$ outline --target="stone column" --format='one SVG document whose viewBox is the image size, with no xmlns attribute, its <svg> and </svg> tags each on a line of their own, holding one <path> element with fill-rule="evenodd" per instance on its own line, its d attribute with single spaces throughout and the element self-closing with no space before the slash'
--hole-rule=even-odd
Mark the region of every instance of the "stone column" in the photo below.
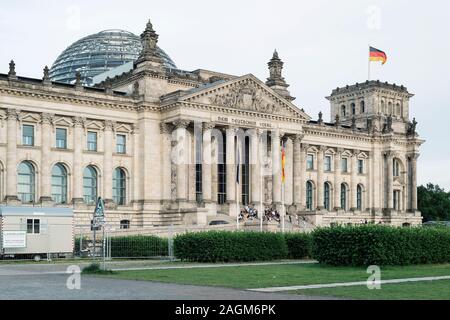
<svg viewBox="0 0 450 320">
<path fill-rule="evenodd" d="M 52 138 L 52 126 L 54 115 L 46 113 L 42 113 L 41 116 L 42 131 L 41 140 L 41 191 L 40 203 L 47 203 L 52 201 L 51 194 L 51 170 L 52 172 L 51 163 L 51 150 L 52 144 L 56 140 Z"/>
<path fill-rule="evenodd" d="M 297 134 L 293 141 L 293 178 L 294 182 L 293 195 L 294 206 L 295 205 L 298 211 L 303 210 L 302 205 L 302 189 L 304 189 L 303 184 L 302 175 L 302 171 L 305 166 L 302 160 L 303 156 L 302 158 L 301 142 L 303 138 L 303 134 Z"/>
<path fill-rule="evenodd" d="M 113 131 L 115 126 L 115 122 L 106 119 L 104 130 L 104 141 L 103 172 L 103 196 L 106 207 L 107 205 L 113 202 L 112 198 L 113 170 L 112 158 L 113 150 Z"/>
<path fill-rule="evenodd" d="M 204 123 L 203 126 L 202 154 L 202 189 L 203 201 L 206 203 L 211 203 L 212 199 L 212 141 L 211 130 L 216 126 L 211 123 Z"/>
<path fill-rule="evenodd" d="M 74 137 L 73 168 L 73 175 L 72 173 L 73 181 L 73 191 L 72 202 L 75 203 L 79 202 L 83 202 L 83 151 L 86 144 L 84 133 L 84 126 L 87 119 L 80 117 L 76 117 L 73 119 L 74 125 Z"/>
<path fill-rule="evenodd" d="M 356 201 L 357 195 L 357 157 L 359 153 L 359 151 L 358 150 L 354 150 L 354 151 L 351 158 L 351 164 L 350 171 L 351 169 L 350 190 L 350 205 L 351 211 L 356 211 L 357 209 L 357 205 Z"/>
<path fill-rule="evenodd" d="M 237 128 L 231 126 L 226 129 L 226 185 L 227 199 L 227 203 L 234 204 L 236 200 L 236 171 L 235 156 L 236 158 L 235 151 L 235 139 Z"/>
<path fill-rule="evenodd" d="M 18 167 L 17 158 L 17 126 L 18 118 L 20 114 L 20 110 L 14 109 L 7 109 L 6 115 L 7 117 L 7 143 L 6 166 L 6 184 L 5 201 L 10 202 L 18 201 L 17 192 L 17 165 Z"/>
<path fill-rule="evenodd" d="M 250 153 L 251 181 L 251 201 L 255 206 L 259 206 L 261 199 L 261 172 L 260 151 L 259 153 L 260 145 L 259 147 L 261 133 L 257 130 L 253 129 L 249 130 L 250 136 Z"/>
<path fill-rule="evenodd" d="M 301 145 L 300 161 L 302 165 L 301 167 L 300 176 L 301 184 L 300 195 L 301 203 L 302 205 L 301 210 L 306 210 L 306 170 L 307 166 L 306 165 L 307 153 L 310 146 L 309 144 L 303 143 Z"/>
<path fill-rule="evenodd" d="M 172 135 L 171 135 L 173 127 L 171 124 L 165 123 L 160 123 L 161 142 L 162 146 L 161 148 L 162 154 L 161 152 L 162 174 L 162 201 L 167 204 L 171 199 L 171 168 L 172 164 L 171 153 L 171 143 Z"/>
<path fill-rule="evenodd" d="M 280 137 L 281 137 L 279 129 L 272 130 L 272 137 L 271 141 L 272 147 L 272 200 L 273 204 L 277 206 L 281 204 L 281 183 L 282 185 L 281 178 L 281 158 Z"/>
<path fill-rule="evenodd" d="M 335 175 L 333 176 L 335 177 L 334 182 L 334 210 L 336 211 L 341 210 L 340 197 L 341 172 L 341 165 L 340 167 L 341 155 L 344 149 L 338 148 L 334 158 L 334 171 Z"/>
<path fill-rule="evenodd" d="M 175 146 L 176 150 L 175 157 L 176 155 L 176 173 L 177 175 L 176 180 L 177 184 L 176 188 L 177 188 L 176 193 L 178 202 L 186 202 L 188 198 L 187 190 L 188 180 L 188 158 L 189 152 L 188 147 L 189 145 L 187 140 L 188 138 L 186 130 L 190 122 L 186 120 L 178 120 L 174 122 L 176 133 L 176 137 L 177 145 Z"/>
<path fill-rule="evenodd" d="M 387 182 L 386 186 L 387 204 L 387 209 L 389 210 L 393 210 L 393 162 L 394 154 L 391 152 L 385 152 L 387 164 L 386 169 Z"/>
<path fill-rule="evenodd" d="M 419 156 L 419 154 L 413 154 L 411 157 L 411 211 L 416 211 L 418 210 L 417 201 L 417 160 Z"/>
<path fill-rule="evenodd" d="M 319 149 L 317 161 L 317 189 L 316 187 L 317 193 L 317 210 L 323 210 L 324 208 L 324 193 L 323 195 L 324 189 L 323 173 L 324 171 L 324 158 L 325 146 L 320 146 Z"/>
</svg>

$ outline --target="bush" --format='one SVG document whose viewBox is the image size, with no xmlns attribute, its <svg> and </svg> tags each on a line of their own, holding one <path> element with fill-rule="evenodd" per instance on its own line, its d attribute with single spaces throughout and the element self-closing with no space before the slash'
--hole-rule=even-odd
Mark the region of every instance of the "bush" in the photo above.
<svg viewBox="0 0 450 320">
<path fill-rule="evenodd" d="M 146 235 L 137 235 L 133 236 L 125 236 L 111 237 L 111 255 L 113 258 L 120 257 L 141 257 L 164 256 L 168 256 L 168 240 L 156 236 Z"/>
<path fill-rule="evenodd" d="M 373 225 L 366 225 L 357 227 L 343 226 L 316 229 L 312 234 L 312 256 L 320 262 L 331 265 L 356 266 L 381 265 L 405 265 L 450 262 L 450 230 L 439 228 L 401 228 Z"/>
<path fill-rule="evenodd" d="M 288 251 L 286 243 L 283 235 L 278 233 L 260 232 L 240 232 L 218 231 L 207 231 L 209 232 L 188 233 L 176 236 L 174 240 L 174 252 L 176 257 L 182 260 L 202 262 L 234 262 L 265 261 L 287 258 Z"/>
<path fill-rule="evenodd" d="M 101 268 L 99 263 L 91 263 L 91 264 L 84 268 L 83 267 L 82 274 L 113 274 L 114 272 L 110 270 L 104 270 Z"/>
<path fill-rule="evenodd" d="M 285 239 L 288 249 L 288 258 L 293 259 L 300 259 L 307 258 L 311 257 L 311 235 L 306 233 L 285 233 Z"/>
</svg>

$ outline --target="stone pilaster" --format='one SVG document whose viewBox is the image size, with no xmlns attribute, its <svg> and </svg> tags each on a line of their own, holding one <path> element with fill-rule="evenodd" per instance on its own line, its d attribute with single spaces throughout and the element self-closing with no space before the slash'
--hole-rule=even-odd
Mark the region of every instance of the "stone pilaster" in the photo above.
<svg viewBox="0 0 450 320">
<path fill-rule="evenodd" d="M 206 203 L 211 203 L 212 199 L 212 154 L 213 150 L 212 149 L 212 134 L 211 132 L 215 125 L 211 123 L 204 123 L 203 126 L 202 151 L 202 189 L 203 201 Z"/>
<path fill-rule="evenodd" d="M 324 183 L 323 179 L 324 165 L 324 155 L 326 147 L 324 146 L 320 146 L 319 149 L 317 161 L 317 189 L 316 187 L 317 193 L 317 210 L 323 210 L 324 208 Z"/>
<path fill-rule="evenodd" d="M 73 168 L 73 189 L 72 202 L 75 203 L 83 202 L 83 151 L 86 144 L 84 130 L 86 119 L 81 117 L 76 117 L 73 119 L 74 125 L 74 137 Z"/>
<path fill-rule="evenodd" d="M 351 158 L 350 157 L 351 162 L 350 167 L 351 172 L 350 187 L 350 205 L 351 211 L 356 211 L 357 209 L 357 179 L 357 157 L 359 153 L 359 151 L 358 150 L 354 150 L 354 151 Z"/>
<path fill-rule="evenodd" d="M 112 201 L 112 193 L 113 171 L 112 157 L 113 151 L 113 132 L 115 128 L 116 123 L 114 121 L 106 120 L 104 128 L 104 141 L 103 172 L 103 197 L 107 207 Z"/>
<path fill-rule="evenodd" d="M 172 124 L 164 123 L 160 123 L 160 133 L 162 136 L 161 141 L 162 145 L 161 149 L 162 177 L 162 201 L 168 203 L 171 199 L 171 167 L 172 163 L 171 154 L 171 135 L 173 128 Z"/>
<path fill-rule="evenodd" d="M 417 199 L 417 160 L 419 156 L 419 154 L 413 154 L 411 157 L 411 211 L 414 211 L 413 212 L 418 210 Z"/>
<path fill-rule="evenodd" d="M 341 155 L 344 149 L 338 148 L 336 153 L 334 157 L 334 172 L 335 170 L 334 181 L 334 210 L 337 211 L 341 210 L 340 196 L 341 172 L 341 167 L 340 163 L 341 159 Z"/>
<path fill-rule="evenodd" d="M 40 202 L 44 204 L 45 203 L 51 203 L 52 199 L 51 196 L 51 159 L 50 157 L 52 144 L 53 144 L 55 140 L 52 136 L 52 126 L 54 118 L 54 114 L 43 113 L 41 116 L 41 127 L 42 129 L 41 138 L 42 136 L 41 143 L 41 193 Z"/>
<path fill-rule="evenodd" d="M 385 154 L 387 163 L 386 166 L 386 175 L 387 179 L 386 188 L 387 210 L 393 210 L 393 163 L 394 153 L 392 152 L 386 152 Z"/>
<path fill-rule="evenodd" d="M 235 149 L 235 139 L 237 131 L 237 128 L 231 126 L 226 129 L 226 182 L 227 202 L 230 204 L 234 204 L 236 200 L 236 169 L 235 156 L 236 158 Z"/>
<path fill-rule="evenodd" d="M 303 210 L 302 205 L 302 189 L 304 189 L 303 184 L 302 175 L 302 171 L 305 166 L 304 162 L 302 161 L 302 157 L 301 142 L 304 136 L 303 134 L 297 134 L 294 139 L 293 144 L 293 177 L 294 181 L 293 196 L 293 201 L 298 211 Z"/>
<path fill-rule="evenodd" d="M 177 187 L 176 194 L 177 200 L 179 203 L 187 201 L 188 197 L 187 189 L 188 181 L 188 155 L 189 157 L 188 143 L 187 128 L 190 122 L 186 120 L 178 120 L 174 122 L 176 134 L 176 139 L 177 143 L 175 147 L 176 149 L 175 157 L 176 165 L 176 189 Z"/>
<path fill-rule="evenodd" d="M 250 157 L 251 177 L 250 182 L 251 180 L 251 188 L 250 186 L 251 194 L 251 203 L 255 204 L 255 205 L 259 206 L 261 199 L 261 171 L 262 171 L 260 159 L 261 158 L 260 153 L 260 140 L 261 132 L 253 129 L 249 131 L 250 133 Z"/>
<path fill-rule="evenodd" d="M 18 202 L 17 191 L 17 165 L 18 167 L 17 158 L 17 133 L 18 119 L 20 114 L 20 110 L 16 109 L 7 109 L 6 113 L 7 121 L 7 143 L 6 166 L 6 187 L 5 198 L 6 202 Z"/>
</svg>

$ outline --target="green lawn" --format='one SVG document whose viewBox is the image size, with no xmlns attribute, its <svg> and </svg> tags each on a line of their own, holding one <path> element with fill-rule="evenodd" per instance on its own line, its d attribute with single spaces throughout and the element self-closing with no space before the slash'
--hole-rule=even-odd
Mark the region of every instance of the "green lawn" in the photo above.
<svg viewBox="0 0 450 320">
<path fill-rule="evenodd" d="M 333 267 L 314 264 L 291 264 L 287 265 L 249 266 L 204 268 L 158 270 L 120 271 L 110 276 L 123 279 L 145 280 L 174 283 L 216 286 L 246 289 L 252 288 L 316 284 L 357 281 L 366 281 L 369 275 L 365 268 L 347 267 Z M 450 276 L 450 264 L 442 265 L 428 265 L 397 267 L 385 267 L 381 269 L 381 280 L 429 276 Z"/>
<path fill-rule="evenodd" d="M 396 284 L 383 284 L 380 290 L 370 290 L 365 286 L 359 286 L 317 289 L 301 290 L 294 291 L 290 293 L 303 295 L 324 296 L 341 297 L 346 298 L 370 300 L 450 300 L 450 280 L 440 280 L 438 281 L 416 282 Z"/>
</svg>

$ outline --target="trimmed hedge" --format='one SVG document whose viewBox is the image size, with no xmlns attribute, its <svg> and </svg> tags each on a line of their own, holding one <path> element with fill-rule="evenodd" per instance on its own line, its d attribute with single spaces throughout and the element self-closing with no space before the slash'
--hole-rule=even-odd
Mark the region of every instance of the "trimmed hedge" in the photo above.
<svg viewBox="0 0 450 320">
<path fill-rule="evenodd" d="M 436 228 L 401 228 L 373 225 L 366 225 L 362 226 L 340 226 L 316 229 L 312 234 L 312 256 L 321 263 L 339 266 L 397 265 L 406 265 L 450 262 L 450 229 Z"/>
<path fill-rule="evenodd" d="M 279 233 L 257 232 L 241 232 L 219 231 L 209 231 L 207 232 L 189 233 L 177 235 L 174 240 L 174 253 L 177 258 L 188 261 L 207 262 L 233 262 L 264 261 L 281 259 L 286 258 L 288 254 L 288 250 L 284 236 Z"/>
<path fill-rule="evenodd" d="M 288 253 L 287 257 L 290 259 L 300 259 L 307 258 L 311 257 L 311 249 L 312 241 L 311 234 L 307 233 L 286 233 L 284 236 L 288 249 Z"/>
<path fill-rule="evenodd" d="M 125 236 L 111 237 L 111 255 L 113 258 L 120 257 L 141 257 L 164 256 L 168 256 L 168 240 L 160 237 L 149 235 L 137 235 L 133 236 Z"/>
</svg>

